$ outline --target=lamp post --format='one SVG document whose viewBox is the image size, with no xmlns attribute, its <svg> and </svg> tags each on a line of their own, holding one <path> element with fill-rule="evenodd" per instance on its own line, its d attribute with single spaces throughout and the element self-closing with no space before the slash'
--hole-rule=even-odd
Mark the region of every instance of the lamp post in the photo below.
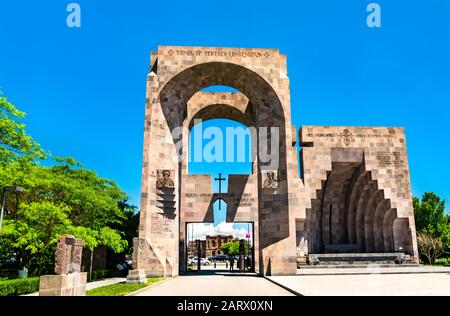
<svg viewBox="0 0 450 316">
<path fill-rule="evenodd" d="M 0 217 L 0 232 L 1 234 L 2 227 L 3 217 L 6 201 L 6 192 L 10 191 L 13 192 L 19 193 L 24 191 L 24 188 L 19 186 L 4 186 L 2 190 L 2 203 Z"/>
</svg>

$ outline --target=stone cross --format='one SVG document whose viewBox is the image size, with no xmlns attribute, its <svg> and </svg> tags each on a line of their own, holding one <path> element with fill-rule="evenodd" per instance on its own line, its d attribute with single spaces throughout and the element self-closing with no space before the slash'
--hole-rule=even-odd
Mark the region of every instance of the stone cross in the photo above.
<svg viewBox="0 0 450 316">
<path fill-rule="evenodd" d="M 64 234 L 59 240 L 57 244 L 55 255 L 55 268 L 54 272 L 58 275 L 62 275 L 79 272 L 81 271 L 82 249 L 83 244 L 82 240 L 68 234 Z"/>
<path fill-rule="evenodd" d="M 219 210 L 221 210 L 221 192 L 222 194 L 221 189 L 221 182 L 226 180 L 224 177 L 223 179 L 221 173 L 219 173 L 219 178 L 215 178 L 215 181 L 219 181 Z"/>
</svg>

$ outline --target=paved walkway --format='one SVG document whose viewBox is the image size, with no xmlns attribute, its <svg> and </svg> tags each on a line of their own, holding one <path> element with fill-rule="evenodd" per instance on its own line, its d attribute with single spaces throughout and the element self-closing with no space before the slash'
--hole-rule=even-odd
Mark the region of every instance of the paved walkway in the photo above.
<svg viewBox="0 0 450 316">
<path fill-rule="evenodd" d="M 308 275 L 286 276 L 276 276 L 268 277 L 273 281 L 290 289 L 301 295 L 310 296 L 431 296 L 450 296 L 450 273 L 428 273 L 377 274 L 329 275 Z"/>
<path fill-rule="evenodd" d="M 214 274 L 186 275 L 177 277 L 138 292 L 133 296 L 292 296 L 293 294 L 279 286 L 261 277 L 254 275 L 249 275 L 222 273 Z"/>
</svg>

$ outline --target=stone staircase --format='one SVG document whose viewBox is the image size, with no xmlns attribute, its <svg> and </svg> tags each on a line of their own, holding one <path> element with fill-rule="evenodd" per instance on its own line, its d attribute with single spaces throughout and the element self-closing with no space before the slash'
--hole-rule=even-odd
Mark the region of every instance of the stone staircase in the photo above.
<svg viewBox="0 0 450 316">
<path fill-rule="evenodd" d="M 366 267 L 369 265 L 376 265 L 380 267 L 386 267 L 407 266 L 411 267 L 420 265 L 412 257 L 403 253 L 336 253 L 334 254 L 328 253 L 326 254 L 310 254 L 303 257 L 299 257 L 297 260 L 297 264 L 298 268 L 361 268 Z"/>
</svg>

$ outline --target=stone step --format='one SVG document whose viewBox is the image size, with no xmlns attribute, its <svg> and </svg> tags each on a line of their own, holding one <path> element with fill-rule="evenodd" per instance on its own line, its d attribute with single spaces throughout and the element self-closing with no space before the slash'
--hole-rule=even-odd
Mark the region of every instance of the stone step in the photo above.
<svg viewBox="0 0 450 316">
<path fill-rule="evenodd" d="M 357 263 L 359 264 L 341 264 L 335 265 L 329 264 L 315 265 L 311 265 L 299 266 L 298 268 L 302 270 L 305 269 L 325 269 L 330 268 L 328 269 L 338 268 L 340 269 L 365 268 L 371 267 L 376 268 L 384 268 L 405 267 L 417 267 L 420 265 L 416 263 L 414 264 L 381 264 L 375 263 L 361 264 Z"/>
<path fill-rule="evenodd" d="M 310 266 L 317 266 L 322 267 L 327 266 L 334 267 L 347 266 L 354 267 L 357 265 L 365 266 L 375 264 L 386 266 L 390 266 L 410 264 L 412 266 L 416 266 L 417 262 L 410 256 L 402 253 L 337 253 L 333 254 L 309 254 L 307 257 L 307 261 Z"/>
</svg>

